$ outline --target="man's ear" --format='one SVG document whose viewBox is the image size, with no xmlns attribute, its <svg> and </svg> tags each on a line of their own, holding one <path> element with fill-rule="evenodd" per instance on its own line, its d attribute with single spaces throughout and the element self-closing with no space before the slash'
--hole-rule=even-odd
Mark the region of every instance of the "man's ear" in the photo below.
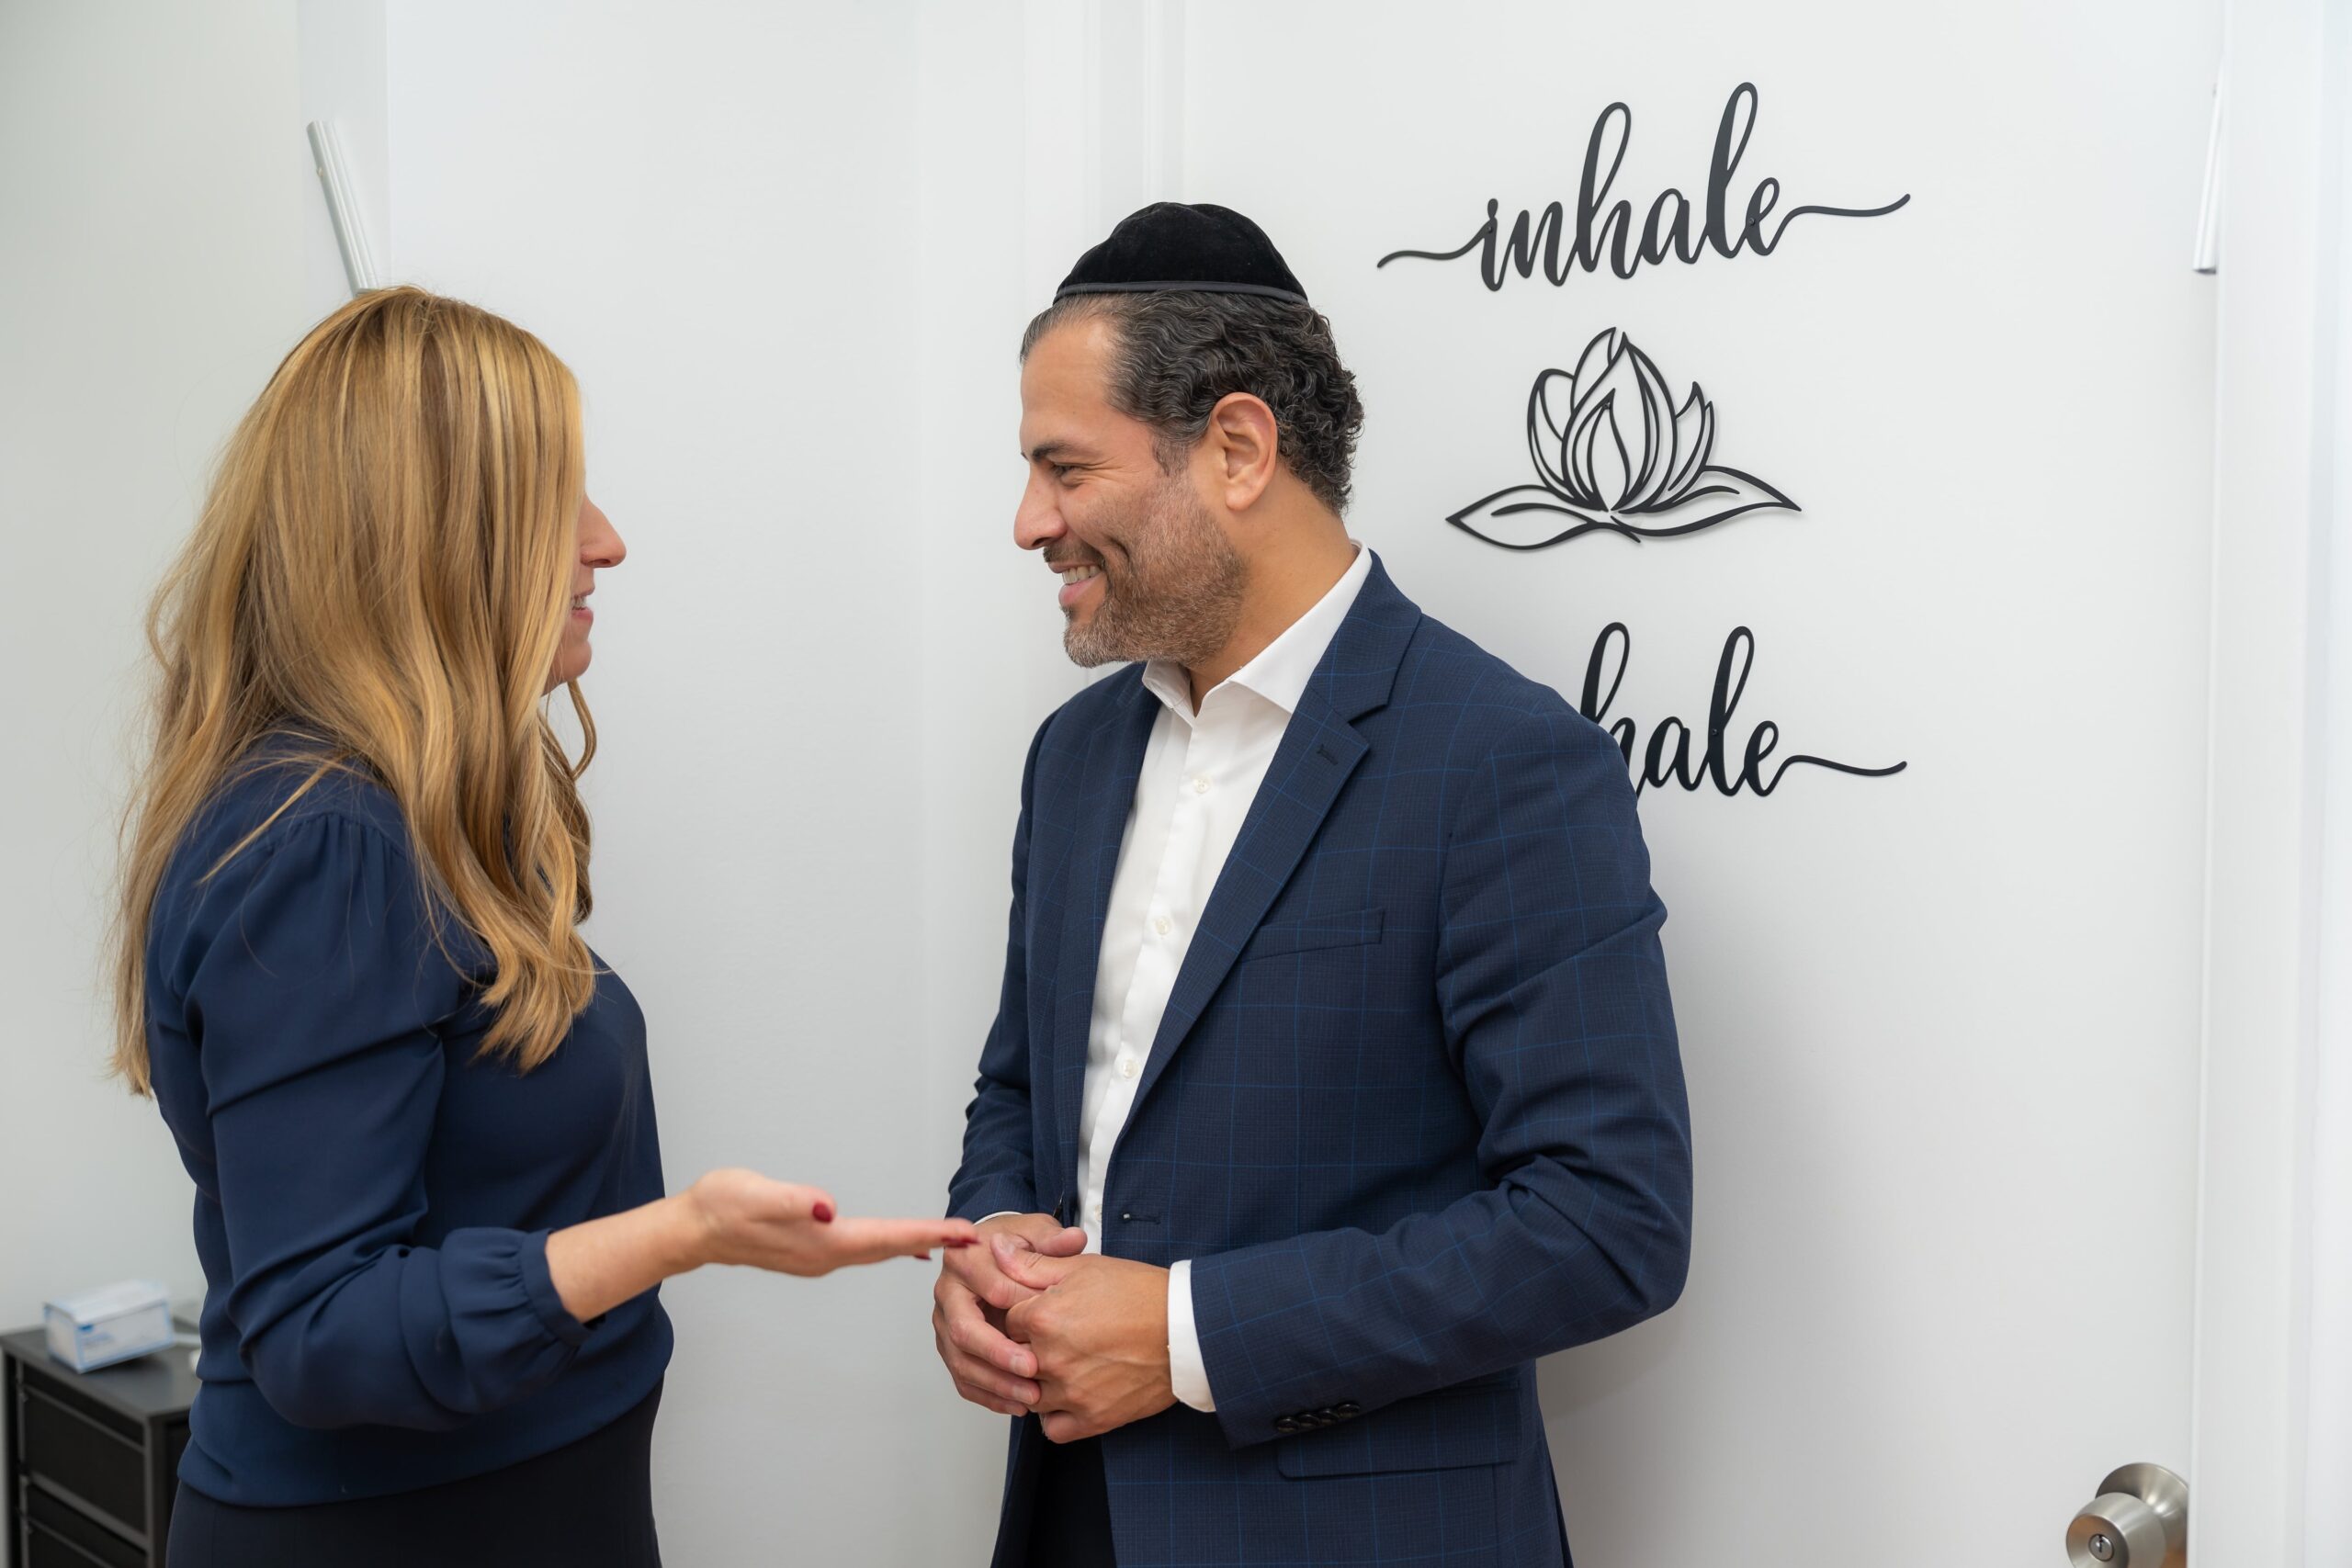
<svg viewBox="0 0 2352 1568">
<path fill-rule="evenodd" d="M 1256 502 L 1272 482 L 1279 462 L 1278 424 L 1271 409 L 1262 400 L 1243 391 L 1226 394 L 1212 409 L 1205 435 L 1216 468 L 1215 479 L 1223 485 L 1225 504 L 1230 512 L 1245 512 Z"/>
</svg>

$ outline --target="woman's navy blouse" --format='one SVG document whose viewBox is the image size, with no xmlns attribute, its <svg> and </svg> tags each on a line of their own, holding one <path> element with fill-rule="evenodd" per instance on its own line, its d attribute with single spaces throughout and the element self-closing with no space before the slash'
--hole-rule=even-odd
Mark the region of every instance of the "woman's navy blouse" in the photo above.
<svg viewBox="0 0 2352 1568">
<path fill-rule="evenodd" d="M 663 1192 L 641 1012 L 621 979 L 607 971 L 557 1053 L 528 1075 L 479 1051 L 491 1017 L 478 1003 L 488 959 L 455 918 L 434 919 L 396 803 L 379 784 L 346 772 L 328 774 L 223 865 L 222 857 L 291 795 L 310 769 L 272 740 L 256 751 L 264 765 L 234 774 L 182 838 L 154 902 L 145 952 L 154 1095 L 196 1186 L 194 1236 L 207 1280 L 196 1400 L 181 1478 L 225 1503 L 280 1506 L 400 1492 L 476 1475 L 553 1450 L 619 1418 L 653 1390 L 670 1359 L 672 1329 L 653 1291 L 583 1325 L 560 1304 L 545 1259 L 548 1231 L 649 1202 Z"/>
</svg>

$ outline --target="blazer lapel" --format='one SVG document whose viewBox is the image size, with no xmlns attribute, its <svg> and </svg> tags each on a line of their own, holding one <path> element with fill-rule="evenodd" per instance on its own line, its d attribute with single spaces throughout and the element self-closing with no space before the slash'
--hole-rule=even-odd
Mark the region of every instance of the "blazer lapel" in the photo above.
<svg viewBox="0 0 2352 1568">
<path fill-rule="evenodd" d="M 1217 880 L 1186 953 L 1138 1084 L 1134 1105 L 1140 1108 L 1301 860 L 1369 746 L 1351 722 L 1386 703 L 1420 612 L 1396 590 L 1375 556 L 1369 575 L 1301 699 Z"/>
<path fill-rule="evenodd" d="M 1057 1131 L 1062 1183 L 1073 1185 L 1094 991 L 1109 899 L 1122 842 L 1151 730 L 1160 705 L 1142 683 L 1140 665 L 1112 678 L 1127 683 L 1109 718 L 1092 732 L 1084 768 L 1085 784 L 1078 807 L 1057 985 L 1051 1052 L 1052 1112 Z"/>
</svg>

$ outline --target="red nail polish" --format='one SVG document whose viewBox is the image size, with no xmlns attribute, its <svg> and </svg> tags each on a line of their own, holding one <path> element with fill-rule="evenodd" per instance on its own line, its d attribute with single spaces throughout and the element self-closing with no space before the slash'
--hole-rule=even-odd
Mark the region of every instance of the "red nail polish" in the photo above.
<svg viewBox="0 0 2352 1568">
<path fill-rule="evenodd" d="M 814 1205 L 812 1211 L 812 1218 L 819 1224 L 831 1224 L 835 1217 L 834 1209 L 828 1203 L 820 1201 Z"/>
</svg>

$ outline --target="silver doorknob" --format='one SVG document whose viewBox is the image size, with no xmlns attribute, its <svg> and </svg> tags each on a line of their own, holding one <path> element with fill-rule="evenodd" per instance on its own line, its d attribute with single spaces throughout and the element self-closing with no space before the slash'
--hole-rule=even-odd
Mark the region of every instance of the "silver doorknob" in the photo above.
<svg viewBox="0 0 2352 1568">
<path fill-rule="evenodd" d="M 2159 1465 L 2142 1463 L 2126 1466 L 2112 1472 L 2100 1483 L 2098 1495 L 2075 1516 L 2069 1527 L 2066 1542 L 2073 1568 L 2186 1568 L 2188 1489 L 2183 1481 Z"/>
</svg>

